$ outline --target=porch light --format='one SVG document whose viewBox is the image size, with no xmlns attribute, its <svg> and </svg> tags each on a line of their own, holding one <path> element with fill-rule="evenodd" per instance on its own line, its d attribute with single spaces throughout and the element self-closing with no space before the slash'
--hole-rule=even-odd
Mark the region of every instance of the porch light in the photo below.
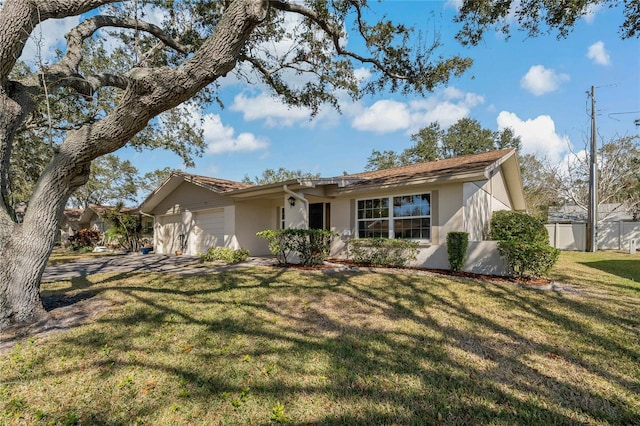
<svg viewBox="0 0 640 426">
<path fill-rule="evenodd" d="M 288 199 L 289 205 L 292 207 L 296 206 L 295 205 L 296 200 L 295 199 L 293 196 L 290 196 Z"/>
</svg>

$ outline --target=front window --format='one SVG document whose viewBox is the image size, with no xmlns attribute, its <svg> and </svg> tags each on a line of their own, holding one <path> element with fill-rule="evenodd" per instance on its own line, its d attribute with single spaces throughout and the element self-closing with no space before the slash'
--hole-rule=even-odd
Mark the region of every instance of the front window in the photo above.
<svg viewBox="0 0 640 426">
<path fill-rule="evenodd" d="M 357 200 L 357 214 L 358 238 L 369 238 L 374 237 L 431 240 L 431 210 L 430 193 L 420 194 Z"/>
<path fill-rule="evenodd" d="M 397 197 L 393 197 L 393 211 L 394 221 L 393 225 L 395 238 L 420 239 L 428 240 L 431 238 L 430 231 L 431 208 L 430 201 L 430 194 L 420 194 L 418 195 L 413 195 Z"/>
<path fill-rule="evenodd" d="M 377 199 L 361 200 L 358 201 L 357 217 L 358 217 L 358 234 L 359 238 L 369 238 L 376 237 L 389 238 L 389 198 L 375 198 Z"/>
</svg>

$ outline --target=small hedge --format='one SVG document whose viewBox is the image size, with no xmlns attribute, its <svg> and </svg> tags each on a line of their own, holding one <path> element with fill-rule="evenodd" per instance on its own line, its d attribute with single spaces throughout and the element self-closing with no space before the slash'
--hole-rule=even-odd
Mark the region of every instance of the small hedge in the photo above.
<svg viewBox="0 0 640 426">
<path fill-rule="evenodd" d="M 548 244 L 549 240 L 548 232 L 542 222 L 538 219 L 525 213 L 513 211 L 497 211 L 493 213 L 490 226 L 491 239 L 500 241 L 511 240 L 516 240 L 534 243 Z"/>
<path fill-rule="evenodd" d="M 306 266 L 322 264 L 329 256 L 331 242 L 336 234 L 328 230 L 308 229 L 284 229 L 282 230 L 266 230 L 256 233 L 258 237 L 264 238 L 268 241 L 270 252 L 275 255 L 278 261 L 282 265 L 286 265 L 290 263 L 290 256 L 297 255 L 301 264 Z"/>
<path fill-rule="evenodd" d="M 550 246 L 547 230 L 539 219 L 524 213 L 509 211 L 498 211 L 493 214 L 491 222 L 491 237 L 495 240 L 499 240 L 498 245 L 499 252 L 506 260 L 512 275 L 520 278 L 530 276 L 545 276 L 557 261 L 560 251 Z"/>
<path fill-rule="evenodd" d="M 370 238 L 351 239 L 348 243 L 348 247 L 351 259 L 354 263 L 365 265 L 388 267 L 398 267 L 405 266 L 408 262 L 416 259 L 418 250 L 418 242 L 410 240 L 400 239 Z"/>
<path fill-rule="evenodd" d="M 458 272 L 462 270 L 466 259 L 466 253 L 469 241 L 469 234 L 466 232 L 449 232 L 447 235 L 447 249 L 449 262 L 451 271 Z"/>
<path fill-rule="evenodd" d="M 501 255 L 505 257 L 513 275 L 520 278 L 530 276 L 545 276 L 557 261 L 559 257 L 560 251 L 552 247 L 547 243 L 535 243 L 512 240 L 507 240 L 498 242 L 498 248 Z"/>
<path fill-rule="evenodd" d="M 234 249 L 227 247 L 211 247 L 205 254 L 201 254 L 200 257 L 202 261 L 209 262 L 219 261 L 228 264 L 233 264 L 241 262 L 247 259 L 250 254 L 248 250 L 240 248 L 241 249 Z"/>
</svg>

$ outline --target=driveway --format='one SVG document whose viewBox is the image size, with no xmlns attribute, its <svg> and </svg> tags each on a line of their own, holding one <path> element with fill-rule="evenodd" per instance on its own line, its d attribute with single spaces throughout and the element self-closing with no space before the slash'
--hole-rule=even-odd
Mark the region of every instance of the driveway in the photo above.
<svg viewBox="0 0 640 426">
<path fill-rule="evenodd" d="M 42 281 L 55 281 L 101 273 L 123 273 L 137 271 L 180 273 L 192 272 L 197 274 L 199 270 L 209 268 L 190 268 L 189 265 L 199 264 L 200 260 L 195 256 L 179 256 L 171 255 L 131 253 L 132 254 L 85 258 L 72 262 L 47 266 L 42 277 Z"/>
<path fill-rule="evenodd" d="M 154 272 L 172 273 L 183 275 L 196 275 L 239 267 L 272 265 L 276 262 L 273 258 L 251 257 L 245 261 L 234 265 L 224 265 L 202 264 L 197 256 L 182 255 L 182 256 L 155 254 L 142 255 L 141 253 L 131 253 L 129 254 L 86 258 L 63 264 L 47 266 L 42 277 L 43 282 L 66 280 L 71 278 L 101 273 Z"/>
</svg>

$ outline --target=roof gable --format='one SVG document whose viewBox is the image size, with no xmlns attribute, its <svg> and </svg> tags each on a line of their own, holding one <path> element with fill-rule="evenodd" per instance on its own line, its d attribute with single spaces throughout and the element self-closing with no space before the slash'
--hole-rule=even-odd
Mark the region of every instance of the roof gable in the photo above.
<svg viewBox="0 0 640 426">
<path fill-rule="evenodd" d="M 216 193 L 223 194 L 238 190 L 244 189 L 252 186 L 252 185 L 240 182 L 186 173 L 175 171 L 155 190 L 143 201 L 139 208 L 142 211 L 151 211 L 182 183 L 187 182 Z"/>
</svg>

